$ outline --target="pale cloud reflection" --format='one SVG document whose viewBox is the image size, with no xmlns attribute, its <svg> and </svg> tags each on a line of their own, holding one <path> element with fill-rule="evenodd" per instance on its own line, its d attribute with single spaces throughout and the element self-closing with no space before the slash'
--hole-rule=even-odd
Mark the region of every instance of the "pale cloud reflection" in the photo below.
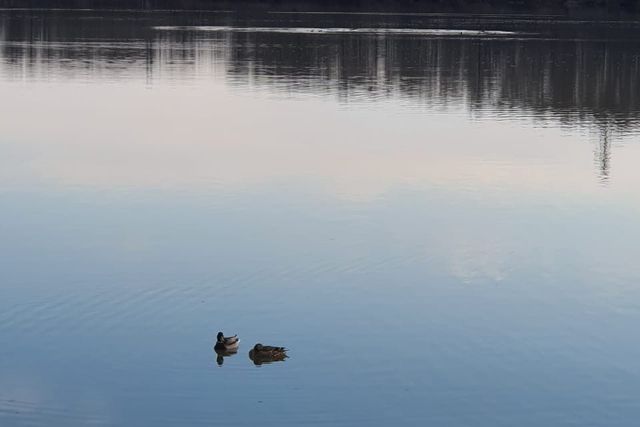
<svg viewBox="0 0 640 427">
<path fill-rule="evenodd" d="M 0 105 L 2 165 L 0 179 L 5 190 L 35 186 L 52 186 L 106 189 L 122 188 L 157 189 L 235 189 L 284 180 L 320 182 L 329 193 L 341 198 L 364 200 L 375 198 L 399 186 L 426 186 L 458 191 L 484 191 L 543 192 L 547 194 L 595 194 L 603 191 L 594 176 L 592 149 L 583 134 L 566 134 L 554 127 L 543 128 L 500 120 L 471 120 L 463 110 L 444 113 L 414 110 L 389 101 L 376 106 L 341 105 L 331 100 L 305 102 L 304 98 L 275 98 L 261 94 L 237 94 L 223 84 L 214 82 L 201 88 L 177 89 L 168 85 L 146 88 L 136 83 L 117 87 L 106 84 L 88 85 L 49 83 L 31 84 L 28 90 L 16 83 L 5 83 L 1 91 L 14 101 Z M 632 144 L 615 148 L 633 155 L 617 155 L 613 180 L 617 190 L 624 194 L 635 190 L 633 167 L 640 150 Z"/>
<path fill-rule="evenodd" d="M 479 280 L 487 280 L 495 282 L 500 282 L 508 278 L 510 266 L 514 264 L 511 259 L 513 252 L 506 247 L 506 243 L 494 238 L 476 238 L 472 236 L 454 235 L 443 247 L 448 253 L 449 272 L 464 283 L 472 283 Z"/>
</svg>

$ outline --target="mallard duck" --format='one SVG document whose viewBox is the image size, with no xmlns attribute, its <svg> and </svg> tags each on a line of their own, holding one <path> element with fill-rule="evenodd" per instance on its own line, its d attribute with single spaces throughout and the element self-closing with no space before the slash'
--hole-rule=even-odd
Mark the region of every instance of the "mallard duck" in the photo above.
<svg viewBox="0 0 640 427">
<path fill-rule="evenodd" d="M 286 353 L 287 349 L 283 347 L 267 346 L 257 343 L 254 347 L 249 353 L 249 357 L 256 365 L 260 365 L 264 363 L 268 363 L 278 361 L 283 361 L 288 357 Z"/>
<path fill-rule="evenodd" d="M 216 352 L 236 352 L 240 341 L 236 335 L 229 337 L 225 337 L 222 332 L 218 332 L 217 337 L 217 341 L 214 347 Z"/>
</svg>

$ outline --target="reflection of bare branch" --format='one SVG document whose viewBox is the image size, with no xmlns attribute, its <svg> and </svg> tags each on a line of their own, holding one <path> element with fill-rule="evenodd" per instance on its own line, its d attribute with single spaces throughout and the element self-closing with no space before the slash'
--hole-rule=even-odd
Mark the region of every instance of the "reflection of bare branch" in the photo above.
<svg viewBox="0 0 640 427">
<path fill-rule="evenodd" d="M 599 170 L 599 174 L 601 182 L 606 183 L 610 176 L 611 145 L 610 141 L 611 129 L 609 123 L 603 123 L 600 127 L 600 136 L 596 153 L 596 160 Z"/>
</svg>

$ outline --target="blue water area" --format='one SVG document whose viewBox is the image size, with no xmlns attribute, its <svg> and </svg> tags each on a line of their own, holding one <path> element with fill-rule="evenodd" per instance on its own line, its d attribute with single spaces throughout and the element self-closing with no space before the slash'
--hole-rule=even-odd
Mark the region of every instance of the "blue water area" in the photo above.
<svg viewBox="0 0 640 427">
<path fill-rule="evenodd" d="M 640 349 L 634 334 L 640 318 L 640 199 L 636 188 L 640 177 L 638 40 L 626 35 L 636 22 L 557 22 L 547 17 L 314 14 L 55 11 L 0 10 L 0 389 L 0 426 L 392 425 L 477 426 L 635 426 L 639 417 Z M 255 365 L 247 353 L 257 343 L 288 347 L 287 360 Z M 241 338 L 238 353 L 220 359 L 213 348 L 218 330 Z"/>
</svg>

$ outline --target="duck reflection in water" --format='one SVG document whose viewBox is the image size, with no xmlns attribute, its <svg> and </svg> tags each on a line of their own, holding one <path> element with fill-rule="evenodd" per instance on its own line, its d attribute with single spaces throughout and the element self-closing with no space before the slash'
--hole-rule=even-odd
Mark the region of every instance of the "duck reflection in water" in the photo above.
<svg viewBox="0 0 640 427">
<path fill-rule="evenodd" d="M 237 350 L 228 351 L 222 350 L 214 349 L 217 355 L 216 359 L 216 363 L 220 366 L 222 366 L 224 362 L 225 357 L 230 357 L 236 354 L 237 354 Z"/>
<path fill-rule="evenodd" d="M 249 357 L 253 362 L 257 366 L 274 362 L 283 361 L 289 356 L 286 353 L 287 349 L 283 347 L 267 346 L 257 343 L 254 347 L 249 353 Z"/>
</svg>

